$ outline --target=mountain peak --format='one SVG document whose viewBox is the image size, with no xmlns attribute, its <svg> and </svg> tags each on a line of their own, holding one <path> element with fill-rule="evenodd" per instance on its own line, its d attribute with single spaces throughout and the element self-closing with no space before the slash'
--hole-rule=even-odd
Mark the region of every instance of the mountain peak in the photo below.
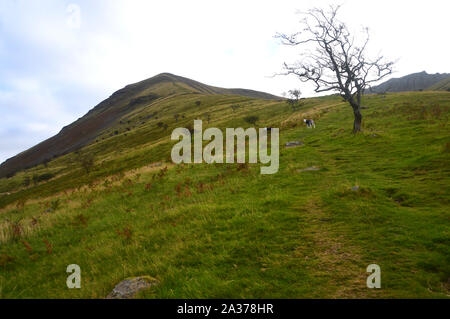
<svg viewBox="0 0 450 319">
<path fill-rule="evenodd" d="M 398 78 L 393 78 L 375 87 L 371 88 L 369 92 L 398 92 L 413 91 L 426 90 L 428 89 L 437 83 L 450 77 L 450 74 L 444 73 L 429 74 L 425 71 L 421 71 L 423 72 L 414 73 Z"/>
</svg>

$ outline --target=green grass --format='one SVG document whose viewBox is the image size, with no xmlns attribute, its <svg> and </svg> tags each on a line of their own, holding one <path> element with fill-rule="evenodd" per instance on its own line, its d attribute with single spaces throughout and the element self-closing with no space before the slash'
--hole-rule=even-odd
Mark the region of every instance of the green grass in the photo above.
<svg viewBox="0 0 450 319">
<path fill-rule="evenodd" d="M 144 298 L 445 298 L 449 295 L 450 261 L 450 217 L 449 210 L 450 136 L 448 126 L 450 93 L 424 92 L 367 96 L 364 101 L 364 133 L 353 136 L 351 108 L 334 96 L 307 100 L 305 106 L 294 114 L 285 103 L 226 96 L 178 96 L 157 107 L 170 128 L 165 132 L 155 127 L 156 119 L 142 126 L 92 145 L 83 150 L 97 154 L 96 167 L 90 175 L 83 174 L 77 163 L 71 162 L 71 153 L 53 161 L 46 167 L 37 167 L 0 182 L 0 191 L 13 193 L 0 199 L 3 208 L 0 212 L 0 298 L 104 298 L 119 281 L 131 276 L 147 275 L 157 278 L 160 284 L 138 295 Z M 207 111 L 214 115 L 209 126 L 226 127 L 248 126 L 242 118 L 250 114 L 259 116 L 258 126 L 281 126 L 281 144 L 301 139 L 306 145 L 296 148 L 280 148 L 280 171 L 274 175 L 259 175 L 259 165 L 208 164 L 174 165 L 167 162 L 172 143 L 167 137 L 173 127 L 187 125 Z M 57 177 L 48 182 L 26 188 L 18 186 L 25 175 L 49 171 L 59 172 Z M 66 266 L 74 263 L 80 265 L 82 273 L 82 289 L 66 289 Z M 366 266 L 374 263 L 380 265 L 382 289 L 366 289 Z M 317 130 L 306 129 L 299 120 L 306 114 L 316 119 Z M 187 117 L 176 123 L 173 114 L 184 109 Z M 245 106 L 233 112 L 229 105 L 238 102 Z M 300 171 L 311 166 L 320 167 L 319 171 Z M 198 109 L 193 105 L 198 98 L 203 101 Z M 168 172 L 159 173 L 167 164 Z"/>
</svg>

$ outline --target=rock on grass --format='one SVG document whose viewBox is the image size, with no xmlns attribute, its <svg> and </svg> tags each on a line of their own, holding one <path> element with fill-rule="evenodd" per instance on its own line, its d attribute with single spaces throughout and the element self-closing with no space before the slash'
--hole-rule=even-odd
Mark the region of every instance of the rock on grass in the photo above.
<svg viewBox="0 0 450 319">
<path fill-rule="evenodd" d="M 117 284 L 111 292 L 105 299 L 127 299 L 135 297 L 140 291 L 145 290 L 159 283 L 156 279 L 149 276 L 143 276 L 139 277 L 128 278 L 124 280 Z"/>
</svg>

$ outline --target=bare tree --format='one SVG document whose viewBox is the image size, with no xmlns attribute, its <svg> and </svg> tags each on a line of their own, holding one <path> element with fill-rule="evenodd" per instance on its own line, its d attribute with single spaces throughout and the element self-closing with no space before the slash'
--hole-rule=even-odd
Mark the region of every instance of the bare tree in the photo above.
<svg viewBox="0 0 450 319">
<path fill-rule="evenodd" d="M 298 101 L 299 100 L 301 95 L 301 91 L 299 89 L 295 89 L 293 90 L 289 90 L 289 92 L 288 92 L 291 97 Z"/>
<path fill-rule="evenodd" d="M 290 90 L 288 91 L 289 97 L 287 101 L 288 105 L 290 105 L 291 106 L 293 111 L 297 111 L 296 110 L 299 105 L 299 102 L 301 94 L 301 91 L 298 89 L 293 89 L 295 90 Z"/>
<path fill-rule="evenodd" d="M 372 59 L 367 58 L 366 50 L 369 40 L 368 28 L 364 28 L 365 38 L 364 42 L 357 42 L 344 23 L 336 18 L 340 6 L 331 6 L 328 12 L 318 8 L 312 9 L 304 13 L 305 17 L 302 21 L 303 31 L 291 35 L 279 34 L 275 37 L 281 38 L 283 44 L 293 46 L 301 46 L 306 49 L 311 43 L 315 49 L 305 51 L 302 55 L 302 60 L 292 64 L 283 64 L 287 74 L 297 75 L 302 82 L 314 82 L 316 93 L 331 91 L 337 92 L 351 105 L 354 115 L 354 122 L 353 133 L 361 132 L 362 117 L 361 112 L 361 98 L 365 89 L 392 73 L 393 62 L 385 61 L 382 55 Z"/>
</svg>

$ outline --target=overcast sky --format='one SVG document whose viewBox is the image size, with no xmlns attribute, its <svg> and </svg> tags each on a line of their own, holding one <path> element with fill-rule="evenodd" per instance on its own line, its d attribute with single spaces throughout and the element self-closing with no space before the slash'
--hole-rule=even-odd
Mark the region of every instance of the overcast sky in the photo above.
<svg viewBox="0 0 450 319">
<path fill-rule="evenodd" d="M 342 3 L 341 19 L 354 28 L 369 26 L 372 37 L 370 51 L 397 60 L 395 78 L 414 72 L 442 73 L 450 71 L 449 47 L 448 43 L 450 0 L 415 1 L 389 0 L 368 1 L 364 0 L 264 1 L 207 0 L 203 1 L 117 1 L 111 0 L 61 1 L 0 0 L 0 162 L 59 132 L 62 127 L 74 121 L 115 91 L 128 84 L 142 80 L 163 72 L 168 72 L 191 78 L 210 85 L 231 88 L 237 87 L 264 91 L 278 95 L 292 88 L 300 88 L 305 96 L 313 96 L 312 87 L 300 83 L 293 77 L 270 77 L 282 69 L 282 62 L 294 61 L 299 51 L 295 48 L 281 46 L 273 36 L 278 32 L 293 32 L 299 29 L 300 16 L 295 12 L 332 3 Z"/>
</svg>

